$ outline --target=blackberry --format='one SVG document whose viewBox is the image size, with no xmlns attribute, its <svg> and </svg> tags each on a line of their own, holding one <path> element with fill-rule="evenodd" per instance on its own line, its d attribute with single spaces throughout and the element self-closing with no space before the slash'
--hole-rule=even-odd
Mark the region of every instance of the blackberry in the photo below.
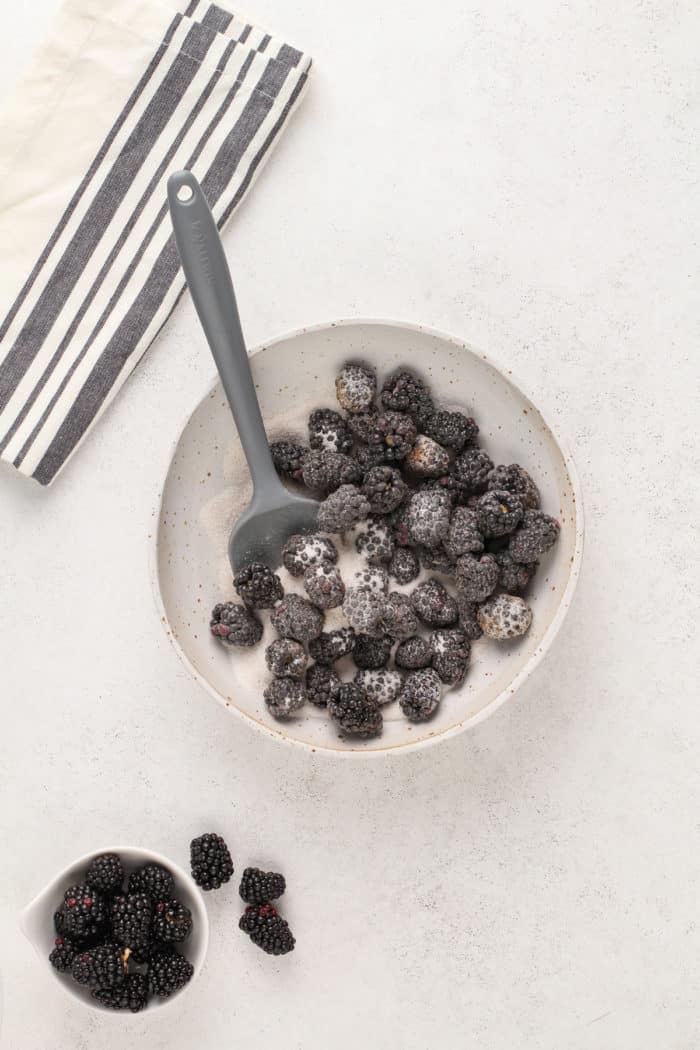
<svg viewBox="0 0 700 1050">
<path fill-rule="evenodd" d="M 532 623 L 532 613 L 528 605 L 520 597 L 504 594 L 497 594 L 479 606 L 477 613 L 477 620 L 484 634 L 493 639 L 504 640 L 516 638 L 526 633 Z"/>
<path fill-rule="evenodd" d="M 317 663 L 328 666 L 352 652 L 356 642 L 356 635 L 353 627 L 343 627 L 329 632 L 322 632 L 318 637 L 309 643 L 309 654 Z"/>
<path fill-rule="evenodd" d="M 417 477 L 437 478 L 445 474 L 449 467 L 449 455 L 443 447 L 431 438 L 425 435 L 419 434 L 413 446 L 404 461 L 404 467 Z"/>
<path fill-rule="evenodd" d="M 508 548 L 511 555 L 515 561 L 529 564 L 534 562 L 551 548 L 558 538 L 560 530 L 559 522 L 555 519 L 538 510 L 527 510 L 524 514 L 521 525 L 512 536 Z"/>
<path fill-rule="evenodd" d="M 295 577 L 303 576 L 308 568 L 325 563 L 334 565 L 338 559 L 338 553 L 334 544 L 325 537 L 314 533 L 312 534 L 295 534 L 288 539 L 282 551 L 282 558 L 285 568 Z"/>
<path fill-rule="evenodd" d="M 474 419 L 456 411 L 438 411 L 429 416 L 425 422 L 423 428 L 426 435 L 445 447 L 460 453 L 465 445 L 473 443 L 479 433 L 479 429 Z"/>
<path fill-rule="evenodd" d="M 468 507 L 456 506 L 452 511 L 447 536 L 444 541 L 444 548 L 448 555 L 454 559 L 465 553 L 481 553 L 484 549 L 484 539 L 480 530 L 476 512 Z"/>
<path fill-rule="evenodd" d="M 426 721 L 434 714 L 440 702 L 441 696 L 441 680 L 433 669 L 424 669 L 411 672 L 406 679 L 399 697 L 399 703 L 403 713 L 409 721 L 416 722 Z"/>
<path fill-rule="evenodd" d="M 64 934 L 74 941 L 81 943 L 91 940 L 101 935 L 105 928 L 107 919 L 107 908 L 104 898 L 89 883 L 71 885 L 65 892 L 61 913 L 60 925 Z"/>
<path fill-rule="evenodd" d="M 345 588 L 340 571 L 337 566 L 324 564 L 308 568 L 304 577 L 304 586 L 309 598 L 316 606 L 325 610 L 334 608 L 342 604 L 345 593 Z"/>
<path fill-rule="evenodd" d="M 414 551 L 406 547 L 397 547 L 394 552 L 393 556 L 389 565 L 389 573 L 396 579 L 399 584 L 407 584 L 413 581 L 420 574 L 420 565 L 419 560 Z"/>
<path fill-rule="evenodd" d="M 368 444 L 376 428 L 378 414 L 373 408 L 368 411 L 350 415 L 347 420 L 347 424 L 352 434 L 361 442 Z M 381 453 L 383 459 L 383 450 Z"/>
<path fill-rule="evenodd" d="M 494 556 L 498 564 L 499 570 L 498 586 L 510 594 L 522 591 L 526 588 L 538 568 L 538 562 L 530 563 L 520 563 L 514 560 L 509 550 L 498 551 Z"/>
<path fill-rule="evenodd" d="M 357 631 L 369 632 L 375 628 L 381 617 L 383 606 L 383 596 L 365 586 L 354 586 L 347 589 L 345 599 L 342 606 L 343 614 L 350 625 Z"/>
<path fill-rule="evenodd" d="M 285 638 L 281 638 L 272 642 L 265 651 L 265 659 L 268 668 L 274 676 L 287 676 L 298 678 L 303 676 L 307 663 L 307 656 L 304 648 L 299 642 Z"/>
<path fill-rule="evenodd" d="M 308 424 L 310 449 L 325 452 L 345 453 L 349 452 L 353 445 L 353 438 L 345 420 L 338 412 L 330 409 L 317 409 L 311 413 Z"/>
<path fill-rule="evenodd" d="M 333 533 L 346 531 L 369 514 L 369 503 L 360 489 L 354 485 L 345 484 L 329 495 L 320 505 L 318 515 L 318 525 L 321 530 Z"/>
<path fill-rule="evenodd" d="M 386 380 L 381 390 L 381 401 L 386 408 L 407 413 L 417 424 L 421 425 L 434 413 L 434 407 L 429 393 L 424 383 L 416 376 L 406 371 L 400 371 L 395 373 Z"/>
<path fill-rule="evenodd" d="M 283 895 L 286 889 L 286 881 L 283 875 L 275 872 L 266 872 L 254 867 L 247 867 L 243 873 L 239 889 L 239 894 L 243 901 L 250 905 L 262 905 L 277 899 Z"/>
<path fill-rule="evenodd" d="M 261 639 L 263 634 L 263 626 L 250 610 L 244 606 L 229 602 L 216 604 L 211 614 L 210 627 L 211 633 L 220 641 L 226 645 L 231 646 L 251 647 L 257 644 Z"/>
<path fill-rule="evenodd" d="M 354 679 L 354 683 L 363 689 L 369 700 L 379 705 L 389 703 L 396 699 L 402 687 L 403 681 L 402 675 L 396 671 L 384 669 L 362 669 L 357 672 Z"/>
<path fill-rule="evenodd" d="M 356 414 L 364 412 L 371 404 L 375 395 L 377 386 L 375 371 L 363 365 L 349 364 L 344 366 L 336 378 L 335 382 L 337 399 L 340 406 L 349 413 Z"/>
<path fill-rule="evenodd" d="M 451 596 L 442 583 L 435 579 L 429 579 L 420 584 L 412 593 L 410 597 L 414 609 L 419 618 L 430 627 L 438 627 L 449 626 L 457 621 L 458 611 L 456 600 Z"/>
<path fill-rule="evenodd" d="M 306 672 L 306 691 L 308 700 L 318 706 L 325 707 L 329 701 L 337 696 L 342 682 L 332 667 L 316 663 L 311 665 Z"/>
<path fill-rule="evenodd" d="M 266 687 L 263 694 L 265 702 L 271 714 L 276 718 L 282 720 L 289 718 L 303 705 L 306 699 L 306 691 L 303 683 L 296 678 L 286 677 L 275 677 Z"/>
<path fill-rule="evenodd" d="M 409 534 L 413 543 L 430 547 L 439 546 L 447 536 L 448 532 L 452 507 L 449 496 L 438 488 L 416 491 L 411 497 L 408 506 L 407 525 Z"/>
<path fill-rule="evenodd" d="M 385 460 L 389 462 L 404 460 L 415 442 L 417 435 L 417 429 L 410 416 L 394 411 L 385 411 L 377 416 L 374 428 L 369 437 L 368 445 L 377 451 L 381 450 Z"/>
<path fill-rule="evenodd" d="M 483 633 L 477 619 L 478 603 L 469 601 L 459 594 L 457 600 L 459 615 L 459 626 L 467 639 L 471 641 L 479 640 Z"/>
<path fill-rule="evenodd" d="M 369 634 L 359 633 L 356 638 L 356 642 L 352 657 L 356 666 L 361 669 L 379 669 L 385 667 L 388 662 L 394 640 L 386 634 Z"/>
<path fill-rule="evenodd" d="M 182 955 L 171 949 L 165 949 L 153 953 L 149 961 L 148 974 L 148 989 L 150 994 L 162 998 L 167 998 L 185 986 L 191 978 L 194 972 L 194 967 Z"/>
<path fill-rule="evenodd" d="M 383 721 L 381 712 L 377 704 L 371 700 L 360 686 L 354 683 L 341 684 L 337 696 L 328 701 L 328 711 L 331 716 L 345 733 L 365 738 L 376 736 L 381 732 Z"/>
<path fill-rule="evenodd" d="M 489 473 L 493 468 L 493 464 L 487 453 L 483 449 L 469 447 L 456 457 L 444 482 L 445 486 L 453 491 L 459 502 L 466 503 L 468 498 L 472 495 L 481 493 L 486 489 Z"/>
<path fill-rule="evenodd" d="M 281 918 L 274 907 L 267 903 L 259 906 L 254 905 L 247 907 L 239 922 L 239 928 L 248 935 L 254 944 L 268 954 L 275 955 L 283 955 L 292 951 L 295 945 L 295 941 L 287 922 Z"/>
<path fill-rule="evenodd" d="M 111 1009 L 127 1009 L 134 1013 L 139 1012 L 146 1007 L 149 996 L 147 975 L 140 973 L 135 973 L 127 976 L 124 981 L 111 988 L 102 988 L 94 990 L 91 994 L 96 1001 Z"/>
<path fill-rule="evenodd" d="M 410 499 L 400 505 L 388 518 L 396 544 L 401 547 L 409 547 L 414 543 L 409 530 L 410 508 Z"/>
<path fill-rule="evenodd" d="M 190 860 L 192 876 L 197 885 L 206 891 L 216 889 L 229 881 L 234 871 L 232 860 L 227 844 L 220 835 L 213 833 L 206 833 L 192 840 L 190 844 Z"/>
<path fill-rule="evenodd" d="M 504 490 L 492 490 L 486 492 L 479 500 L 476 508 L 476 512 L 479 528 L 483 535 L 489 537 L 500 537 L 512 533 L 523 517 L 523 506 L 519 497 Z"/>
<path fill-rule="evenodd" d="M 353 457 L 357 463 L 363 477 L 372 469 L 380 466 L 385 465 L 385 460 L 383 448 L 379 446 L 360 445 L 353 451 Z"/>
<path fill-rule="evenodd" d="M 426 569 L 432 571 L 440 572 L 450 576 L 454 574 L 455 562 L 443 547 L 426 547 L 422 546 L 416 549 L 421 565 Z"/>
<path fill-rule="evenodd" d="M 114 939 L 120 944 L 130 949 L 137 955 L 143 955 L 148 948 L 150 942 L 153 907 L 151 899 L 146 893 L 136 893 L 125 896 L 116 896 L 112 904 L 111 913 L 112 931 Z"/>
<path fill-rule="evenodd" d="M 285 440 L 271 442 L 270 450 L 275 468 L 279 473 L 294 480 L 301 481 L 303 467 L 309 454 L 309 449 L 304 445 Z"/>
<path fill-rule="evenodd" d="M 499 568 L 494 556 L 490 554 L 485 554 L 478 558 L 471 554 L 466 554 L 457 559 L 455 570 L 455 580 L 457 588 L 467 601 L 480 602 L 486 599 L 494 590 L 498 584 Z"/>
<path fill-rule="evenodd" d="M 248 565 L 241 569 L 234 579 L 234 588 L 247 607 L 253 609 L 266 609 L 273 608 L 277 602 L 283 598 L 284 593 L 280 578 L 265 564 L 256 562 Z"/>
<path fill-rule="evenodd" d="M 470 657 L 471 645 L 469 641 L 461 630 L 439 630 L 432 633 L 429 640 L 433 655 L 432 667 L 442 682 L 448 685 L 459 685 L 463 681 L 467 671 Z"/>
<path fill-rule="evenodd" d="M 360 570 L 356 571 L 353 577 L 353 586 L 368 589 L 378 594 L 387 594 L 389 585 L 389 578 L 387 570 L 381 566 L 371 565 Z"/>
<path fill-rule="evenodd" d="M 181 902 L 174 898 L 168 901 L 161 901 L 154 907 L 153 924 L 153 936 L 158 940 L 165 943 L 179 943 L 185 940 L 191 932 L 193 923 L 191 911 Z"/>
<path fill-rule="evenodd" d="M 75 955 L 71 965 L 71 975 L 77 983 L 94 988 L 111 988 L 125 981 L 128 971 L 129 948 L 124 949 L 113 942 L 83 951 Z"/>
<path fill-rule="evenodd" d="M 390 560 L 395 546 L 390 527 L 382 518 L 370 518 L 361 528 L 356 537 L 355 542 L 356 549 L 370 564 L 379 565 Z"/>
<path fill-rule="evenodd" d="M 534 481 L 525 469 L 517 464 L 496 466 L 488 475 L 488 490 L 504 490 L 519 497 L 524 509 L 538 509 L 540 502 L 539 491 Z"/>
<path fill-rule="evenodd" d="M 379 625 L 392 640 L 403 640 L 416 633 L 419 627 L 418 621 L 410 599 L 407 595 L 397 592 L 391 592 L 384 603 L 381 620 Z"/>
<path fill-rule="evenodd" d="M 59 936 L 55 940 L 54 947 L 49 956 L 49 961 L 54 968 L 59 972 L 64 973 L 70 971 L 76 953 L 80 950 L 70 939 Z"/>
<path fill-rule="evenodd" d="M 120 857 L 114 853 L 105 853 L 94 858 L 86 872 L 86 880 L 89 885 L 102 893 L 108 895 L 120 892 L 124 877 L 124 871 Z"/>
<path fill-rule="evenodd" d="M 388 514 L 397 508 L 405 498 L 408 488 L 397 469 L 386 465 L 373 467 L 365 473 L 362 485 L 362 490 L 369 503 L 371 512 L 377 514 Z"/>
<path fill-rule="evenodd" d="M 54 928 L 56 933 L 59 937 L 63 937 L 66 932 L 63 911 L 58 909 L 53 916 Z"/>
<path fill-rule="evenodd" d="M 416 635 L 401 642 L 397 648 L 394 659 L 395 665 L 403 669 L 410 670 L 424 669 L 432 664 L 433 652 L 428 642 L 420 636 Z"/>
<path fill-rule="evenodd" d="M 361 481 L 362 472 L 356 460 L 343 453 L 327 451 L 312 451 L 306 461 L 302 473 L 304 485 L 320 494 L 326 495 L 338 489 L 342 486 Z"/>
<path fill-rule="evenodd" d="M 276 606 L 271 615 L 271 624 L 279 636 L 285 638 L 290 638 L 303 644 L 307 643 L 321 633 L 324 621 L 324 614 L 305 598 L 295 594 L 289 594 Z"/>
<path fill-rule="evenodd" d="M 174 883 L 172 874 L 165 868 L 159 864 L 151 863 L 137 869 L 129 876 L 127 887 L 129 895 L 138 894 L 147 894 L 153 902 L 157 902 L 168 899 L 173 895 Z"/>
</svg>

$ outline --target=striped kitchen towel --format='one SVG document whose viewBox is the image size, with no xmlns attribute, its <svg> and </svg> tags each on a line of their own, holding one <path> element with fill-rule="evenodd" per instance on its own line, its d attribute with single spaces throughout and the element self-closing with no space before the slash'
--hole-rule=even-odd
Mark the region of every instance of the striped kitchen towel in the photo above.
<svg viewBox="0 0 700 1050">
<path fill-rule="evenodd" d="M 184 286 L 166 203 L 166 177 L 176 169 L 191 169 L 199 180 L 221 228 L 241 201 L 302 94 L 311 64 L 308 56 L 216 4 L 198 0 L 66 0 L 50 35 L 0 116 L 0 457 L 44 485 L 50 484 L 120 388 L 172 310 Z"/>
</svg>

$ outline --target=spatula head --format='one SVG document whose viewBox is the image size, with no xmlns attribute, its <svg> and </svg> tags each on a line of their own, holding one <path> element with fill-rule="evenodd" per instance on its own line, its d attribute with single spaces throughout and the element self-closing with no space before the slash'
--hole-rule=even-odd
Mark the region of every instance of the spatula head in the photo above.
<svg viewBox="0 0 700 1050">
<path fill-rule="evenodd" d="M 316 529 L 319 505 L 316 501 L 298 496 L 280 487 L 279 494 L 273 497 L 267 496 L 264 500 L 253 498 L 250 504 L 234 524 L 229 540 L 228 550 L 230 563 L 235 574 L 244 566 L 253 562 L 261 562 L 275 569 L 282 563 L 281 552 L 289 537 L 296 533 L 310 532 Z"/>
</svg>

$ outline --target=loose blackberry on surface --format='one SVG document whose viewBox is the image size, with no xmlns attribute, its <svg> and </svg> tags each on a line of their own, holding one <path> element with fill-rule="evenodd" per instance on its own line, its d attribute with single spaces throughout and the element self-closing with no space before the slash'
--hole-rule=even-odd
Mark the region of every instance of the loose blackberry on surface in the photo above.
<svg viewBox="0 0 700 1050">
<path fill-rule="evenodd" d="M 222 643 L 229 646 L 251 647 L 255 645 L 261 640 L 263 633 L 263 626 L 251 611 L 244 606 L 231 602 L 216 604 L 211 614 L 210 627 L 211 633 Z"/>
<path fill-rule="evenodd" d="M 286 882 L 283 875 L 275 872 L 266 872 L 254 867 L 247 867 L 242 874 L 239 890 L 240 897 L 249 905 L 263 905 L 279 898 L 284 894 L 286 887 Z"/>
<path fill-rule="evenodd" d="M 192 840 L 190 847 L 190 860 L 192 876 L 194 880 L 201 889 L 208 890 L 217 889 L 222 885 L 230 880 L 234 870 L 230 852 L 226 843 L 222 837 L 215 833 L 206 833 Z"/>
<path fill-rule="evenodd" d="M 239 928 L 248 935 L 254 944 L 268 954 L 275 955 L 283 955 L 293 951 L 295 944 L 295 940 L 287 923 L 270 903 L 266 903 L 258 906 L 251 904 L 245 911 L 239 922 Z"/>
</svg>

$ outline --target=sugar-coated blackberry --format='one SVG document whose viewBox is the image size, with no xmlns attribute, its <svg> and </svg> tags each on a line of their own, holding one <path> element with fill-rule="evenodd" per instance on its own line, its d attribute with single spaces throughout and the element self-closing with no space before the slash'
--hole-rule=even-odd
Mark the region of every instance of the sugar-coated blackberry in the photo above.
<svg viewBox="0 0 700 1050">
<path fill-rule="evenodd" d="M 321 530 L 333 533 L 343 532 L 349 529 L 359 521 L 367 517 L 369 510 L 369 504 L 365 496 L 357 486 L 350 484 L 344 484 L 320 503 L 318 515 L 318 525 Z"/>
<path fill-rule="evenodd" d="M 405 458 L 404 467 L 416 477 L 437 478 L 445 474 L 449 467 L 449 455 L 445 448 L 426 435 L 419 434 L 413 446 Z"/>
<path fill-rule="evenodd" d="M 323 632 L 309 643 L 309 655 L 319 664 L 330 666 L 338 660 L 352 652 L 356 643 L 356 635 L 353 627 L 344 627 L 328 632 Z"/>
<path fill-rule="evenodd" d="M 139 1012 L 145 1008 L 149 1000 L 148 980 L 146 974 L 140 973 L 134 973 L 127 976 L 124 981 L 111 988 L 100 988 L 92 991 L 92 997 L 104 1006 L 113 1009 L 129 1010 L 133 1013 Z"/>
<path fill-rule="evenodd" d="M 547 552 L 557 541 L 560 531 L 560 526 L 558 521 L 538 510 L 527 510 L 524 514 L 521 525 L 511 537 L 508 549 L 514 560 L 528 564 L 532 563 Z"/>
<path fill-rule="evenodd" d="M 451 558 L 456 560 L 460 555 L 467 553 L 481 553 L 484 549 L 484 538 L 480 530 L 476 512 L 470 508 L 458 505 L 452 509 L 447 537 L 444 541 L 444 549 Z"/>
<path fill-rule="evenodd" d="M 375 565 L 369 565 L 353 573 L 353 587 L 365 588 L 380 594 L 387 594 L 389 585 L 389 576 L 387 571 L 383 566 Z"/>
<path fill-rule="evenodd" d="M 541 500 L 537 486 L 527 471 L 518 464 L 496 466 L 488 475 L 488 489 L 493 490 L 505 490 L 519 497 L 524 509 L 537 509 Z"/>
<path fill-rule="evenodd" d="M 306 699 L 306 692 L 304 684 L 298 678 L 284 677 L 276 677 L 271 680 L 264 690 L 263 695 L 268 709 L 275 718 L 282 720 L 292 717 L 300 707 L 302 707 Z"/>
<path fill-rule="evenodd" d="M 263 563 L 254 562 L 241 569 L 234 578 L 234 588 L 247 607 L 254 609 L 267 609 L 272 608 L 284 597 L 284 590 L 279 576 Z"/>
<path fill-rule="evenodd" d="M 381 446 L 359 445 L 353 452 L 353 457 L 357 463 L 363 477 L 372 469 L 386 464 L 383 448 Z"/>
<path fill-rule="evenodd" d="M 302 481 L 302 472 L 304 464 L 309 454 L 309 450 L 306 446 L 292 441 L 282 440 L 270 443 L 270 450 L 275 468 L 282 475 L 298 481 Z"/>
<path fill-rule="evenodd" d="M 226 645 L 231 646 L 251 647 L 257 644 L 261 639 L 263 634 L 263 626 L 251 611 L 244 606 L 233 602 L 226 602 L 216 604 L 211 614 L 210 629 L 213 636 Z"/>
<path fill-rule="evenodd" d="M 495 552 L 494 556 L 498 564 L 499 570 L 498 586 L 510 594 L 522 591 L 526 588 L 538 568 L 538 562 L 526 564 L 515 561 L 507 548 L 506 550 Z"/>
<path fill-rule="evenodd" d="M 379 705 L 389 703 L 396 699 L 403 685 L 403 678 L 399 671 L 384 669 L 363 669 L 358 671 L 353 682 L 363 689 L 369 699 Z"/>
<path fill-rule="evenodd" d="M 322 632 L 325 614 L 304 597 L 294 594 L 288 594 L 275 608 L 271 615 L 271 623 L 274 629 L 280 637 L 293 639 L 304 644 L 316 637 Z"/>
<path fill-rule="evenodd" d="M 375 410 L 371 408 L 360 413 L 350 415 L 347 420 L 347 425 L 357 440 L 366 444 L 370 442 L 372 435 L 375 431 L 378 414 Z"/>
<path fill-rule="evenodd" d="M 267 903 L 262 905 L 252 905 L 247 907 L 239 922 L 239 928 L 248 935 L 254 944 L 268 954 L 280 956 L 289 953 L 294 949 L 295 941 L 287 922 L 277 912 L 271 904 Z"/>
<path fill-rule="evenodd" d="M 268 668 L 274 676 L 288 676 L 300 679 L 303 675 L 307 664 L 307 655 L 303 645 L 296 641 L 286 638 L 280 638 L 272 642 L 265 651 L 265 659 Z"/>
<path fill-rule="evenodd" d="M 77 983 L 93 988 L 111 988 L 125 980 L 128 972 L 128 966 L 129 950 L 114 943 L 109 943 L 81 951 L 74 956 L 71 966 L 71 975 Z"/>
<path fill-rule="evenodd" d="M 344 418 L 337 412 L 331 409 L 318 409 L 311 412 L 308 423 L 309 441 L 312 450 L 327 452 L 348 453 L 353 446 L 353 437 Z"/>
<path fill-rule="evenodd" d="M 523 506 L 520 497 L 504 490 L 491 489 L 481 496 L 476 507 L 476 513 L 479 528 L 483 535 L 489 537 L 499 537 L 512 533 L 523 517 Z"/>
<path fill-rule="evenodd" d="M 448 534 L 452 506 L 448 494 L 438 488 L 416 490 L 408 502 L 407 526 L 411 541 L 415 544 L 436 547 L 442 543 Z"/>
<path fill-rule="evenodd" d="M 388 662 L 393 644 L 393 639 L 385 634 L 379 632 L 372 634 L 359 633 L 356 637 L 356 643 L 352 655 L 353 661 L 359 669 L 379 669 L 385 667 Z"/>
<path fill-rule="evenodd" d="M 409 526 L 410 518 L 410 499 L 407 499 L 393 512 L 388 517 L 396 545 L 402 547 L 410 547 L 415 541 L 412 539 Z"/>
<path fill-rule="evenodd" d="M 340 571 L 337 566 L 325 563 L 308 568 L 304 576 L 304 587 L 310 600 L 318 607 L 325 610 L 335 608 L 342 604 L 345 593 L 345 587 Z"/>
<path fill-rule="evenodd" d="M 58 936 L 54 942 L 54 946 L 49 956 L 49 961 L 53 968 L 62 973 L 69 972 L 75 956 L 80 949 L 68 938 Z"/>
<path fill-rule="evenodd" d="M 329 700 L 327 709 L 331 716 L 345 733 L 365 738 L 376 736 L 381 732 L 383 721 L 381 711 L 377 704 L 371 700 L 360 686 L 354 683 L 345 683 L 340 686 L 337 696 Z"/>
<path fill-rule="evenodd" d="M 470 641 L 474 641 L 479 639 L 483 633 L 477 619 L 478 603 L 469 601 L 458 593 L 457 599 L 459 618 L 459 626 L 466 638 Z"/>
<path fill-rule="evenodd" d="M 347 589 L 345 599 L 342 606 L 343 614 L 348 622 L 356 631 L 370 632 L 377 626 L 382 614 L 384 596 L 364 585 L 362 586 L 352 586 Z"/>
<path fill-rule="evenodd" d="M 361 481 L 362 471 L 356 460 L 344 453 L 325 451 L 312 451 L 306 460 L 302 473 L 304 484 L 309 488 L 320 494 L 329 494 L 344 485 L 351 484 Z"/>
<path fill-rule="evenodd" d="M 417 435 L 417 429 L 412 419 L 407 415 L 400 412 L 386 410 L 378 414 L 376 419 L 374 428 L 369 437 L 368 445 L 377 450 L 381 449 L 385 460 L 389 462 L 400 461 L 406 457 L 415 442 Z"/>
<path fill-rule="evenodd" d="M 361 527 L 356 536 L 355 543 L 356 550 L 371 564 L 380 565 L 390 560 L 394 550 L 395 543 L 390 526 L 385 520 L 380 517 L 369 518 Z"/>
<path fill-rule="evenodd" d="M 494 556 L 490 554 L 485 554 L 478 558 L 471 554 L 466 554 L 457 559 L 455 570 L 455 582 L 459 592 L 469 601 L 481 602 L 487 598 L 495 589 L 498 583 L 499 569 Z"/>
<path fill-rule="evenodd" d="M 71 885 L 65 892 L 62 906 L 60 923 L 64 934 L 74 941 L 81 943 L 95 939 L 105 930 L 108 914 L 105 898 L 88 883 Z"/>
<path fill-rule="evenodd" d="M 430 668 L 411 672 L 407 676 L 399 697 L 399 704 L 404 715 L 412 722 L 420 722 L 429 719 L 435 712 L 440 702 L 442 690 L 440 679 L 435 671 Z"/>
<path fill-rule="evenodd" d="M 365 473 L 362 485 L 362 490 L 368 500 L 371 512 L 377 514 L 387 514 L 396 509 L 405 497 L 409 490 L 398 469 L 386 465 L 371 468 Z"/>
<path fill-rule="evenodd" d="M 160 998 L 167 998 L 185 986 L 191 978 L 194 972 L 194 968 L 190 962 L 177 952 L 169 948 L 152 953 L 149 961 L 148 974 L 148 986 L 150 994 Z"/>
<path fill-rule="evenodd" d="M 382 388 L 381 395 L 382 404 L 388 409 L 407 413 L 418 425 L 422 425 L 434 412 L 434 408 L 432 400 L 425 384 L 416 376 L 403 369 L 388 377 Z"/>
<path fill-rule="evenodd" d="M 282 551 L 282 558 L 285 568 L 295 577 L 302 577 L 308 568 L 324 563 L 335 564 L 338 559 L 338 552 L 331 540 L 317 533 L 309 534 L 294 534 L 287 541 Z"/>
<path fill-rule="evenodd" d="M 318 706 L 325 707 L 331 699 L 337 696 L 341 685 L 341 680 L 333 668 L 329 666 L 317 663 L 311 665 L 307 670 L 305 679 L 307 699 Z"/>
<path fill-rule="evenodd" d="M 504 640 L 516 638 L 526 633 L 532 623 L 532 611 L 521 597 L 504 594 L 499 594 L 490 598 L 479 606 L 477 613 L 477 619 L 484 634 L 493 639 Z"/>
<path fill-rule="evenodd" d="M 453 491 L 459 502 L 466 503 L 468 498 L 473 495 L 482 493 L 486 489 L 489 473 L 493 468 L 493 463 L 488 455 L 483 449 L 475 447 L 468 447 L 456 457 L 445 480 L 445 485 Z"/>
<path fill-rule="evenodd" d="M 261 905 L 277 899 L 284 894 L 286 887 L 285 877 L 281 874 L 273 872 L 266 872 L 254 867 L 247 867 L 242 874 L 239 890 L 240 897 L 249 905 Z"/>
<path fill-rule="evenodd" d="M 433 654 L 432 666 L 443 683 L 449 685 L 458 685 L 464 680 L 469 664 L 471 649 L 471 644 L 462 630 L 435 630 L 431 635 L 429 641 Z"/>
<path fill-rule="evenodd" d="M 413 670 L 422 669 L 431 665 L 433 654 L 430 644 L 420 636 L 415 635 L 399 643 L 394 658 L 395 665 L 406 670 Z"/>
<path fill-rule="evenodd" d="M 412 549 L 405 547 L 397 547 L 389 564 L 389 573 L 396 579 L 398 583 L 404 585 L 409 583 L 416 579 L 420 572 L 420 563 L 418 557 Z"/>
<path fill-rule="evenodd" d="M 399 592 L 392 592 L 387 597 L 384 603 L 380 622 L 378 626 L 393 640 L 403 640 L 416 633 L 419 628 L 418 621 L 410 599 L 407 595 Z"/>
<path fill-rule="evenodd" d="M 192 912 L 181 902 L 174 898 L 170 900 L 158 902 L 154 907 L 153 916 L 153 936 L 159 941 L 166 943 L 182 943 L 189 935 L 193 927 Z"/>
<path fill-rule="evenodd" d="M 362 413 L 370 406 L 376 393 L 377 385 L 376 375 L 373 369 L 359 364 L 346 364 L 335 379 L 336 395 L 339 405 L 346 411 L 353 414 Z"/>
<path fill-rule="evenodd" d="M 142 893 L 148 895 L 155 902 L 168 899 L 173 895 L 174 881 L 172 874 L 163 866 L 155 863 L 151 863 L 140 867 L 129 875 L 127 887 L 129 895 Z"/>
<path fill-rule="evenodd" d="M 139 955 L 143 954 L 150 944 L 153 909 L 151 898 L 146 893 L 137 893 L 115 897 L 112 903 L 111 912 L 112 933 L 115 941 Z"/>
<path fill-rule="evenodd" d="M 220 835 L 213 833 L 206 833 L 192 840 L 190 846 L 190 861 L 192 876 L 197 885 L 206 891 L 217 889 L 223 884 L 229 881 L 234 871 L 231 855 L 225 841 Z"/>
<path fill-rule="evenodd" d="M 426 570 L 443 573 L 449 576 L 453 575 L 454 571 L 455 561 L 448 553 L 444 547 L 428 547 L 422 546 L 415 549 L 421 564 Z"/>
<path fill-rule="evenodd" d="M 419 618 L 427 625 L 433 627 L 449 626 L 457 621 L 458 611 L 456 600 L 451 596 L 442 583 L 435 579 L 429 579 L 418 585 L 411 595 L 411 601 L 414 609 Z"/>
<path fill-rule="evenodd" d="M 423 426 L 424 433 L 443 446 L 459 453 L 465 445 L 470 444 L 476 439 L 479 429 L 474 419 L 456 411 L 437 411 L 427 418 Z"/>
<path fill-rule="evenodd" d="M 100 892 L 109 895 L 120 891 L 124 878 L 124 871 L 121 859 L 116 853 L 105 853 L 97 856 L 92 861 L 86 872 L 86 882 Z"/>
</svg>

